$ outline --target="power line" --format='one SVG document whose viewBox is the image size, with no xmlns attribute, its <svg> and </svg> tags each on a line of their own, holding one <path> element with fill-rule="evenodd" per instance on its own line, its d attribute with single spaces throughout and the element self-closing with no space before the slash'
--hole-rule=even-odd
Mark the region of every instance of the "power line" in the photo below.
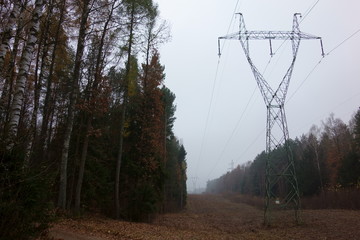
<svg viewBox="0 0 360 240">
<path fill-rule="evenodd" d="M 326 113 L 324 113 L 315 118 L 311 118 L 314 120 L 309 121 L 301 126 L 297 128 L 296 129 L 296 130 L 300 130 L 304 128 L 310 124 L 313 124 L 315 120 L 323 118 L 325 118 L 327 114 L 328 114 L 341 107 L 350 101 L 359 96 L 360 96 L 360 92 L 359 92 L 355 94 L 342 101 L 336 106 L 326 111 Z"/>
<path fill-rule="evenodd" d="M 237 129 L 247 109 L 249 104 L 253 97 L 256 90 L 256 88 L 255 88 L 253 93 L 248 102 L 241 116 L 231 134 L 224 147 L 218 160 L 215 164 L 209 175 L 210 175 L 222 158 L 226 149 L 233 137 L 233 136 Z M 306 18 L 318 3 L 321 0 L 317 0 L 313 5 L 309 7 L 305 15 L 303 19 L 302 17 L 302 21 Z M 266 65 L 264 69 L 262 74 L 264 75 L 267 69 L 271 62 L 273 55 L 272 55 Z M 276 50 L 274 54 L 281 48 L 288 39 L 286 40 L 284 40 L 277 50 Z M 231 23 L 228 29 L 228 34 L 232 24 L 232 21 Z M 224 44 L 221 50 L 222 53 L 225 44 Z M 276 65 L 279 61 L 279 58 L 278 61 L 277 60 Z M 233 16 L 232 20 L 233 22 L 234 17 Z M 308 77 L 310 76 L 312 72 L 311 72 Z M 238 0 L 237 5 L 239 2 Z"/>
<path fill-rule="evenodd" d="M 240 0 L 237 0 L 237 2 L 235 6 L 235 7 L 231 20 L 228 28 L 227 33 L 228 34 L 233 23 L 235 16 L 235 15 L 237 11 L 237 10 Z"/>
<path fill-rule="evenodd" d="M 240 160 L 248 151 L 258 140 L 260 137 L 261 136 L 263 135 L 266 129 L 267 128 L 263 128 L 259 133 L 255 139 L 251 142 L 245 150 L 237 159 Z"/>
<path fill-rule="evenodd" d="M 224 154 L 226 149 L 233 137 L 240 124 L 241 121 L 244 116 L 247 109 L 250 104 L 251 100 L 252 100 L 254 95 L 256 91 L 256 88 L 255 88 L 247 104 L 240 117 L 240 118 L 235 126 L 235 127 L 232 132 L 225 145 L 218 159 L 213 167 L 209 173 L 208 176 L 209 177 L 210 175 L 214 170 L 222 158 Z"/>
<path fill-rule="evenodd" d="M 325 55 L 329 55 L 329 54 L 337 49 L 342 45 L 353 37 L 360 32 L 360 29 L 359 29 L 356 31 L 351 35 L 336 46 Z"/>
<path fill-rule="evenodd" d="M 289 98 L 287 101 L 288 102 L 290 101 L 303 85 L 306 82 L 319 66 L 321 64 L 324 57 L 322 57 L 312 69 L 298 87 L 295 91 Z M 349 40 L 355 36 L 360 32 L 360 29 L 356 31 L 337 45 L 324 55 L 326 56 L 330 55 L 330 54 L 344 44 Z M 224 149 L 221 154 L 220 160 L 228 144 L 232 138 L 234 133 L 238 126 L 240 121 L 248 106 L 249 102 L 248 101 L 248 103 L 238 122 L 226 144 Z M 242 158 L 250 148 L 254 145 L 265 129 L 263 129 L 260 133 L 255 139 L 240 156 L 238 159 Z M 301 23 L 310 13 L 316 6 L 319 2 L 321 0 L 317 0 L 306 12 L 303 17 L 299 23 Z M 218 164 L 219 160 L 218 160 L 213 168 L 208 175 L 209 178 L 209 176 Z M 275 53 L 281 48 L 286 41 L 286 40 L 276 49 Z M 264 72 L 266 71 L 269 64 L 270 64 L 271 58 L 270 59 L 268 63 L 265 68 Z"/>
<path fill-rule="evenodd" d="M 360 32 L 360 29 L 359 29 L 356 31 L 348 37 L 342 41 L 328 52 L 326 53 L 324 57 L 322 57 L 319 61 L 313 68 L 306 77 L 301 83 L 292 95 L 288 98 L 287 102 L 289 102 L 299 90 L 303 85 L 315 71 L 317 67 L 321 64 L 323 59 L 331 53 L 336 50 L 341 46 L 347 42 L 349 40 L 355 36 Z"/>
<path fill-rule="evenodd" d="M 247 152 L 257 141 L 261 135 L 265 132 L 265 127 L 249 145 L 246 149 L 237 159 L 238 160 L 240 160 Z M 335 107 L 328 111 L 326 112 L 331 112 L 336 109 L 342 106 L 348 102 L 356 97 L 360 96 L 360 92 L 359 92 L 355 94 L 346 99 L 339 104 Z M 325 114 L 322 114 L 322 116 L 325 116 Z M 310 121 L 309 123 L 313 122 L 314 121 Z M 318 62 L 317 66 L 319 64 Z M 236 160 L 235 163 L 237 162 Z"/>
<path fill-rule="evenodd" d="M 315 71 L 317 67 L 321 64 L 324 57 L 322 57 L 318 62 L 312 69 L 298 87 L 294 92 L 288 99 L 287 102 L 289 102 L 299 90 L 303 85 L 310 77 Z M 327 53 L 324 55 L 327 56 L 353 37 L 360 32 L 360 29 L 359 29 L 356 31 L 344 40 L 337 45 Z M 257 140 L 258 139 L 260 135 L 258 135 L 258 136 L 248 147 L 245 151 L 239 158 L 241 158 L 252 146 Z M 359 93 L 357 93 L 357 94 L 351 97 L 342 103 L 341 102 L 340 106 L 347 102 L 351 99 L 359 95 Z M 260 133 L 261 134 L 263 133 L 265 129 Z M 320 1 L 318 0 L 315 4 L 316 4 Z M 311 9 L 312 9 L 315 7 L 313 6 Z M 339 107 L 338 105 L 336 108 Z"/>
<path fill-rule="evenodd" d="M 249 100 L 241 116 L 232 132 L 223 149 L 218 160 L 216 162 L 214 166 L 208 175 L 210 175 L 216 167 L 218 163 L 219 163 L 223 156 L 227 147 L 232 139 L 234 134 L 236 131 L 247 109 L 249 104 L 253 97 L 256 90 L 256 88 L 255 88 L 252 95 Z M 306 14 L 304 18 L 309 15 L 309 13 L 313 10 L 316 5 L 320 0 L 317 0 L 306 12 Z M 267 69 L 271 62 L 272 56 L 271 56 L 264 69 L 262 74 L 264 75 L 267 70 Z M 230 29 L 232 25 L 232 22 L 234 18 L 233 16 L 232 19 L 228 29 L 227 34 L 228 34 Z M 280 46 L 275 52 L 276 53 L 283 45 L 286 41 L 285 39 L 282 44 Z M 225 45 L 224 43 L 221 49 L 221 51 L 222 53 Z M 239 1 L 240 0 L 238 0 L 236 6 L 238 5 Z M 279 58 L 278 61 L 277 60 L 276 65 L 279 61 Z"/>
<path fill-rule="evenodd" d="M 288 38 L 284 40 L 276 50 L 273 53 L 272 52 L 270 57 L 263 73 L 263 75 L 264 75 L 273 58 L 273 57 L 284 45 L 289 39 L 290 38 Z M 315 0 L 317 1 L 313 4 L 306 10 L 304 15 L 299 22 L 300 25 L 311 12 L 319 2 L 321 0 Z M 278 63 L 280 59 L 280 57 L 279 57 L 274 66 L 275 67 Z"/>
<path fill-rule="evenodd" d="M 321 0 L 317 0 L 314 4 L 309 7 L 308 10 L 306 10 L 304 15 L 299 22 L 300 25 L 312 11 L 319 2 Z M 287 39 L 285 40 L 284 40 L 276 50 L 275 49 L 274 55 L 278 52 L 281 47 L 285 44 L 285 41 L 286 43 L 288 39 Z"/>
<path fill-rule="evenodd" d="M 213 84 L 211 96 L 209 107 L 206 120 L 205 127 L 202 139 L 199 157 L 196 164 L 196 175 L 197 175 L 199 164 L 200 161 L 202 157 L 202 154 L 204 146 L 205 138 L 209 122 L 210 114 L 213 102 L 216 83 L 218 76 L 220 61 L 220 56 L 217 63 L 217 64 L 214 81 L 213 80 Z M 227 31 L 229 31 L 226 33 L 229 33 L 231 26 L 232 26 L 235 14 L 239 5 L 240 0 L 237 0 L 234 10 L 233 16 L 232 17 Z M 222 47 L 223 50 L 224 46 L 224 44 Z M 242 3 L 241 1 L 240 5 Z"/>
<path fill-rule="evenodd" d="M 308 80 L 308 78 L 312 75 L 315 70 L 321 63 L 323 59 L 322 57 L 320 60 L 313 68 L 306 77 L 301 83 L 291 96 L 289 97 L 286 103 L 288 103 L 299 90 L 302 87 L 306 80 Z"/>
<path fill-rule="evenodd" d="M 210 175 L 217 165 L 222 158 L 223 155 L 226 149 L 233 137 L 247 109 L 249 105 L 249 104 L 253 97 L 256 90 L 256 87 L 255 90 L 249 100 L 241 116 L 232 132 L 225 145 L 222 151 L 218 160 L 212 169 L 209 174 Z M 319 2 L 321 0 L 317 0 L 313 5 L 309 7 L 305 14 L 304 19 L 303 17 L 300 23 L 306 18 Z M 234 14 L 231 20 L 230 24 L 228 28 L 227 34 L 228 34 L 232 25 L 238 4 L 239 4 L 239 0 L 238 0 L 236 4 Z M 270 58 L 265 67 L 263 74 L 265 73 L 270 63 L 272 58 Z M 286 41 L 286 39 L 275 52 L 276 53 L 283 45 Z M 225 44 L 223 44 L 223 46 L 221 47 L 221 51 L 222 53 L 225 45 Z M 219 45 L 219 49 L 220 51 L 220 47 Z"/>
<path fill-rule="evenodd" d="M 221 159 L 225 151 L 235 132 L 240 124 L 241 121 L 247 109 L 249 104 L 253 97 L 256 90 L 256 87 L 246 106 L 240 118 L 226 143 L 224 148 L 221 154 L 219 159 L 216 164 L 214 168 L 215 168 L 218 163 Z M 306 11 L 304 16 L 299 23 L 299 24 L 306 18 L 319 2 L 321 0 L 317 0 L 314 4 L 309 7 Z M 272 54 L 269 60 L 266 65 L 262 74 L 264 75 L 267 69 L 271 62 L 273 56 Z M 232 24 L 236 10 L 235 11 L 228 29 L 227 34 L 228 34 Z M 284 40 L 277 50 L 276 50 L 274 54 L 283 46 L 285 42 L 287 42 L 288 41 Z M 315 69 L 317 66 L 317 64 L 314 69 L 310 73 L 307 78 L 308 78 Z M 235 9 L 236 9 L 239 2 L 239 0 L 238 0 Z M 224 44 L 221 50 L 222 53 L 225 44 Z M 277 60 L 276 65 L 279 61 L 279 58 L 278 61 Z M 319 61 L 318 65 L 321 63 Z M 300 84 L 300 86 L 299 89 L 301 86 Z M 294 95 L 296 92 L 293 94 Z"/>
<path fill-rule="evenodd" d="M 196 176 L 197 174 L 199 163 L 202 157 L 202 153 L 203 151 L 205 138 L 208 126 L 210 115 L 211 110 L 213 102 L 214 94 L 214 92 L 216 84 L 218 73 L 219 71 L 220 59 L 218 59 L 215 75 L 213 83 L 211 97 L 209 106 L 206 120 L 205 125 L 205 127 L 201 143 L 201 145 L 199 157 L 197 161 L 196 168 Z"/>
<path fill-rule="evenodd" d="M 318 0 L 307 10 L 302 18 L 299 23 L 301 24 L 301 22 L 305 20 L 305 19 L 315 7 L 319 2 L 321 0 Z"/>
<path fill-rule="evenodd" d="M 196 193 L 197 193 L 197 182 L 198 178 L 196 175 L 195 177 L 191 177 L 191 178 L 193 185 L 193 192 Z"/>
<path fill-rule="evenodd" d="M 237 0 L 232 16 L 231 21 L 230 19 L 230 23 L 227 30 L 227 33 L 228 35 L 233 24 L 233 22 L 236 16 L 236 11 L 237 13 L 238 6 L 240 6 L 242 5 L 243 1 L 240 2 L 240 0 Z M 221 48 L 221 51 L 222 53 L 225 45 L 225 41 L 223 45 Z M 238 4 L 240 3 L 240 5 Z"/>
<path fill-rule="evenodd" d="M 296 222 L 299 223 L 300 194 L 294 167 L 294 160 L 288 146 L 289 134 L 284 108 L 285 100 L 288 90 L 290 81 L 301 40 L 322 39 L 319 37 L 301 32 L 299 26 L 299 13 L 295 13 L 293 19 L 293 24 L 292 31 L 248 31 L 245 26 L 244 16 L 240 13 L 240 24 L 238 33 L 220 37 L 219 39 L 226 39 L 239 40 L 241 44 L 265 103 L 267 110 L 266 145 L 266 154 L 270 152 L 282 145 L 286 146 L 286 157 L 287 163 L 282 166 L 275 165 L 269 158 L 266 159 L 265 182 L 265 198 L 264 221 L 269 226 L 271 217 L 271 210 L 275 208 L 272 199 L 277 198 L 281 198 L 281 205 L 284 206 L 292 205 L 294 209 Z M 292 48 L 292 62 L 278 88 L 274 91 L 254 64 L 250 56 L 249 45 L 249 40 L 268 40 L 272 50 L 271 40 L 286 40 L 291 38 Z M 280 184 L 283 181 L 290 186 L 284 193 L 274 191 Z M 274 129 L 281 131 L 281 136 L 274 135 Z"/>
</svg>

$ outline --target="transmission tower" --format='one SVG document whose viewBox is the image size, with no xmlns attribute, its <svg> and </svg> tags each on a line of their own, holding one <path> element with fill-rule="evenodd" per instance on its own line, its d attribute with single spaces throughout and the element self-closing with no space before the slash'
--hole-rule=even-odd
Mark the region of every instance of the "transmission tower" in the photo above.
<svg viewBox="0 0 360 240">
<path fill-rule="evenodd" d="M 197 192 L 197 184 L 196 186 L 198 178 L 196 175 L 195 177 L 191 177 L 191 178 L 193 185 L 193 190 L 196 195 Z"/>
<path fill-rule="evenodd" d="M 299 28 L 299 17 L 302 16 L 298 13 L 294 13 L 292 31 L 248 31 L 245 26 L 243 15 L 239 12 L 240 18 L 239 32 L 227 35 L 219 38 L 219 56 L 221 55 L 220 48 L 220 40 L 224 39 L 239 40 L 243 49 L 256 81 L 262 95 L 267 109 L 266 148 L 267 155 L 265 177 L 265 193 L 264 224 L 269 225 L 271 221 L 271 211 L 275 209 L 286 209 L 290 207 L 294 209 L 295 213 L 295 220 L 298 224 L 300 220 L 299 212 L 300 208 L 300 197 L 294 163 L 289 141 L 289 135 L 284 106 L 289 85 L 301 40 L 307 40 L 316 39 L 320 40 L 322 54 L 324 57 L 323 45 L 320 37 L 301 32 Z M 292 60 L 290 66 L 278 87 L 274 90 L 255 66 L 250 56 L 249 45 L 249 40 L 265 40 L 269 41 L 270 47 L 270 56 L 274 55 L 272 45 L 272 40 L 290 40 L 292 44 Z M 270 158 L 270 152 L 285 150 L 286 160 Z"/>
</svg>

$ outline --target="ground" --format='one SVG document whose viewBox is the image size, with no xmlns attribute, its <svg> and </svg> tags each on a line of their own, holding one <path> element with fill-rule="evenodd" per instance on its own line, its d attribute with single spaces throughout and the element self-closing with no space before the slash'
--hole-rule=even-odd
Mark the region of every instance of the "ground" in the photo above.
<svg viewBox="0 0 360 240">
<path fill-rule="evenodd" d="M 219 195 L 189 195 L 187 209 L 179 213 L 161 215 L 151 224 L 126 222 L 100 217 L 88 217 L 75 220 L 65 219 L 55 224 L 50 231 L 52 238 L 57 240 L 61 239 L 68 240 L 94 240 L 109 239 L 132 240 L 165 240 L 173 239 L 200 240 L 204 239 L 208 240 L 257 239 L 310 239 L 323 240 L 360 239 L 360 211 L 340 210 L 303 210 L 301 214 L 302 224 L 296 225 L 291 212 L 283 212 L 275 214 L 272 227 L 263 227 L 263 214 L 261 210 L 245 204 L 232 201 Z"/>
</svg>

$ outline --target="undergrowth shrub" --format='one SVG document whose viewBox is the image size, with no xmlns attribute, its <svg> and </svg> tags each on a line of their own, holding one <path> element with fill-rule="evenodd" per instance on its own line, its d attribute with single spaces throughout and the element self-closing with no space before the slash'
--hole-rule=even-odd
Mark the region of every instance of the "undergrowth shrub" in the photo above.
<svg viewBox="0 0 360 240">
<path fill-rule="evenodd" d="M 300 199 L 302 209 L 339 209 L 360 210 L 360 188 L 343 188 L 337 189 L 327 190 L 315 195 L 308 197 L 304 197 Z M 244 203 L 255 207 L 259 209 L 264 209 L 264 199 L 260 197 L 256 196 L 235 194 L 231 193 L 227 193 L 222 195 L 227 199 L 233 202 L 240 203 Z"/>
<path fill-rule="evenodd" d="M 304 198 L 301 200 L 302 208 L 307 209 L 343 209 L 360 210 L 360 189 L 356 188 L 351 189 L 347 189 L 327 190 L 313 196 Z"/>
<path fill-rule="evenodd" d="M 0 160 L 0 239 L 33 239 L 37 237 L 42 233 L 48 229 L 49 225 L 53 218 L 52 212 L 53 206 L 50 200 L 49 191 L 51 184 L 50 178 L 45 173 L 47 169 L 42 169 L 35 171 L 24 169 L 23 164 L 13 157 L 2 157 Z"/>
<path fill-rule="evenodd" d="M 130 220 L 135 221 L 151 221 L 151 216 L 158 211 L 159 196 L 155 188 L 151 184 L 145 183 L 133 189 L 132 194 L 130 198 L 131 200 L 129 206 L 129 210 L 128 208 Z"/>
</svg>

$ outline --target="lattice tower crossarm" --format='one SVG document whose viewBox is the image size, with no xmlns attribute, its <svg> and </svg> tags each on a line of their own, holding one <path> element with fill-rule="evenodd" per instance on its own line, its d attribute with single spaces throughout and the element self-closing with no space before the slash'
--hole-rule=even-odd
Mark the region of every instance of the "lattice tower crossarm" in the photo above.
<svg viewBox="0 0 360 240">
<path fill-rule="evenodd" d="M 267 155 L 265 177 L 265 200 L 264 223 L 270 225 L 270 211 L 278 206 L 286 207 L 290 205 L 295 209 L 295 222 L 300 222 L 299 212 L 300 206 L 300 197 L 293 158 L 290 146 L 289 135 L 284 106 L 289 85 L 301 40 L 310 40 L 315 39 L 320 40 L 322 55 L 324 56 L 323 46 L 321 38 L 317 36 L 301 32 L 299 28 L 299 13 L 294 13 L 292 31 L 247 31 L 243 16 L 240 12 L 240 17 L 239 32 L 227 35 L 219 38 L 219 56 L 221 55 L 220 50 L 220 40 L 224 39 L 239 40 L 243 49 L 267 108 L 266 146 Z M 293 56 L 289 67 L 278 87 L 274 90 L 264 78 L 254 64 L 250 56 L 249 45 L 249 40 L 268 40 L 270 44 L 270 54 L 273 55 L 272 48 L 272 40 L 290 40 L 292 44 L 292 50 Z M 285 150 L 286 160 L 282 162 L 279 160 L 270 159 L 270 152 L 275 151 Z"/>
</svg>

